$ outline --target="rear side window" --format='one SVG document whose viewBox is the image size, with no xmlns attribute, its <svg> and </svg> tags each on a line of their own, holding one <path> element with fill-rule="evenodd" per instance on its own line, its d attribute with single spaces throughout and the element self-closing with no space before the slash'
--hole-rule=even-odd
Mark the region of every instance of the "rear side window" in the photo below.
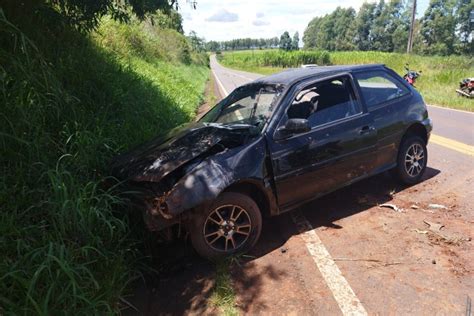
<svg viewBox="0 0 474 316">
<path fill-rule="evenodd" d="M 362 95 L 369 109 L 383 103 L 403 96 L 409 94 L 409 89 L 406 87 L 399 81 L 385 71 L 372 71 L 368 72 L 354 74 L 354 76 L 359 85 L 362 92 Z"/>
</svg>

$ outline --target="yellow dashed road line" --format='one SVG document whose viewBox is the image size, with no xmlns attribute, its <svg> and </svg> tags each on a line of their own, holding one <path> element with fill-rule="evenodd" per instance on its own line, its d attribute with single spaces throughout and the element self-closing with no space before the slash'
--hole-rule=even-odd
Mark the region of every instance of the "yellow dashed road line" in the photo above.
<svg viewBox="0 0 474 316">
<path fill-rule="evenodd" d="M 430 142 L 434 143 L 459 152 L 470 156 L 474 156 L 474 146 L 471 146 L 457 141 L 437 135 L 432 134 L 430 138 Z"/>
</svg>

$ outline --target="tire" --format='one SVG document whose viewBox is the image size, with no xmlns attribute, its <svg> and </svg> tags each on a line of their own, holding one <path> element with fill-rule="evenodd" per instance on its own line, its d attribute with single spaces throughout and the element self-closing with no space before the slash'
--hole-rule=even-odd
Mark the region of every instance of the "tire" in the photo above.
<svg viewBox="0 0 474 316">
<path fill-rule="evenodd" d="M 207 259 L 216 260 L 238 254 L 247 252 L 255 245 L 259 238 L 262 226 L 262 218 L 260 210 L 255 201 L 246 195 L 239 193 L 229 192 L 225 192 L 216 199 L 209 208 L 199 212 L 195 215 L 190 223 L 188 228 L 192 244 L 198 254 Z"/>
<path fill-rule="evenodd" d="M 403 139 L 400 145 L 397 160 L 397 166 L 392 171 L 392 173 L 401 183 L 410 185 L 419 183 L 426 169 L 428 160 L 428 154 L 425 142 L 420 136 L 412 135 Z"/>
</svg>

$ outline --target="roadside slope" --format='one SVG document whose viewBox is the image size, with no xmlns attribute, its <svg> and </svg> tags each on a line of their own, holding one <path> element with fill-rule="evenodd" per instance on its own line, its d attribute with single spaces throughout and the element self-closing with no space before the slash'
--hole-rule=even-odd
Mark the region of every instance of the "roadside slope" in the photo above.
<svg viewBox="0 0 474 316">
<path fill-rule="evenodd" d="M 129 282 L 137 276 L 137 259 L 144 256 L 137 250 L 144 247 L 133 234 L 128 215 L 122 209 L 123 200 L 111 190 L 104 190 L 102 184 L 108 174 L 108 161 L 116 154 L 193 118 L 200 103 L 209 72 L 205 58 L 194 53 L 183 35 L 174 30 L 154 28 L 134 20 L 130 24 L 120 25 L 111 21 L 103 24 L 98 34 L 88 35 L 67 27 L 59 14 L 47 6 L 35 7 L 35 2 L 22 2 L 0 10 L 0 163 L 2 176 L 0 180 L 0 251 L 5 259 L 0 262 L 0 314 L 109 314 L 118 312 Z M 168 45 L 175 55 L 164 55 L 159 45 Z"/>
</svg>

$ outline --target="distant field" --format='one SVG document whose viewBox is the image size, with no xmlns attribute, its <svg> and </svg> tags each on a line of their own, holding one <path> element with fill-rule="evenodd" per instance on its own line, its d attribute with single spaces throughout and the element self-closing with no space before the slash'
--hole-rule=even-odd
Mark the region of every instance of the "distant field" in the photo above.
<svg viewBox="0 0 474 316">
<path fill-rule="evenodd" d="M 421 93 L 427 103 L 437 105 L 465 110 L 474 111 L 474 99 L 469 99 L 457 96 L 455 91 L 461 79 L 474 76 L 474 58 L 463 56 L 451 56 L 447 57 L 437 56 L 425 56 L 377 52 L 328 52 L 310 51 L 282 52 L 278 50 L 263 50 L 259 51 L 248 51 L 226 52 L 219 55 L 220 62 L 227 67 L 237 69 L 264 74 L 269 74 L 277 72 L 289 67 L 298 67 L 302 64 L 314 63 L 319 65 L 338 64 L 357 64 L 382 63 L 393 69 L 402 76 L 405 72 L 404 67 L 406 63 L 410 63 L 410 68 L 423 72 L 417 83 L 417 88 Z"/>
</svg>

